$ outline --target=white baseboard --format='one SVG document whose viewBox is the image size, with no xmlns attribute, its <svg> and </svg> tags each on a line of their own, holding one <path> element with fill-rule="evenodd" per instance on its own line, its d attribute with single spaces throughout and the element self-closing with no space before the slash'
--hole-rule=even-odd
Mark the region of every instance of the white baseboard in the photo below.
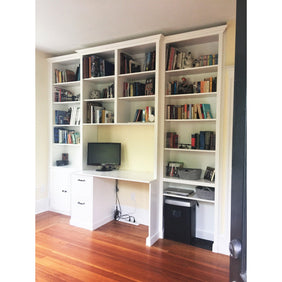
<svg viewBox="0 0 282 282">
<path fill-rule="evenodd" d="M 146 239 L 146 246 L 150 246 L 149 247 L 153 245 L 159 238 L 160 240 L 159 232 L 158 232 L 153 235 L 154 236 L 148 237 Z"/>
<path fill-rule="evenodd" d="M 199 238 L 212 241 L 214 240 L 214 234 L 210 232 L 208 232 L 204 230 L 198 230 L 200 229 L 196 230 L 196 237 Z"/>
<path fill-rule="evenodd" d="M 230 254 L 229 249 L 229 245 L 230 239 L 228 238 L 223 237 L 225 236 L 219 236 L 217 240 L 217 243 L 214 243 L 213 246 L 213 252 L 224 254 L 229 256 Z"/>
<path fill-rule="evenodd" d="M 122 214 L 129 214 L 130 216 L 134 216 L 137 223 L 148 226 L 149 224 L 149 210 L 136 208 L 135 207 L 122 205 L 121 207 L 122 211 Z"/>
<path fill-rule="evenodd" d="M 43 198 L 45 199 L 36 200 L 35 214 L 38 214 L 44 212 L 49 211 L 49 199 L 47 198 Z"/>
</svg>

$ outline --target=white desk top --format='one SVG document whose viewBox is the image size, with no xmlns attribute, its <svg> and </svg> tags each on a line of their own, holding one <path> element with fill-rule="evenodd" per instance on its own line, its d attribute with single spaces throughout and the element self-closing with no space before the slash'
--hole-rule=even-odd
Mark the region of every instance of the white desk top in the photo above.
<svg viewBox="0 0 282 282">
<path fill-rule="evenodd" d="M 136 182 L 147 183 L 151 183 L 156 180 L 153 173 L 151 172 L 130 171 L 124 170 L 101 171 L 91 170 L 84 170 L 82 171 L 77 172 L 74 174 L 104 178 L 120 180 Z"/>
</svg>

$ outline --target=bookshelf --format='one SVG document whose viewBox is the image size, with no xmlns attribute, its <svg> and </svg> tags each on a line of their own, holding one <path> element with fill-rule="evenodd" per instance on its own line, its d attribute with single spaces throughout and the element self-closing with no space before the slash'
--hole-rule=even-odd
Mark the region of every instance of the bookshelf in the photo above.
<svg viewBox="0 0 282 282">
<path fill-rule="evenodd" d="M 69 179 L 73 171 L 94 169 L 87 166 L 87 142 L 98 142 L 100 136 L 110 135 L 117 129 L 125 129 L 129 132 L 134 127 L 140 132 L 145 129 L 154 133 L 154 168 L 153 175 L 157 179 L 152 198 L 156 212 L 153 223 L 159 227 L 154 237 L 159 238 L 163 237 L 163 202 L 165 189 L 172 187 L 195 190 L 197 186 L 208 187 L 214 190 L 214 200 L 208 200 L 196 194 L 188 198 L 198 202 L 196 222 L 196 236 L 203 239 L 214 240 L 214 247 L 218 241 L 219 223 L 221 199 L 221 172 L 220 165 L 221 145 L 221 118 L 223 37 L 225 26 L 211 28 L 168 36 L 156 35 L 78 50 L 73 54 L 49 59 L 50 68 L 50 201 L 52 210 L 70 215 Z M 167 175 L 167 165 L 171 162 L 182 162 L 185 168 L 202 168 L 200 180 L 189 180 Z M 56 78 L 57 71 L 71 70 L 81 78 L 79 80 L 65 81 Z M 55 141 L 56 134 L 67 135 L 77 133 L 80 142 L 64 142 L 59 137 L 60 142 Z M 70 108 L 77 113 L 70 123 L 64 123 L 64 118 L 57 113 L 67 112 Z M 216 176 L 213 182 L 204 179 L 204 173 L 207 167 L 215 168 Z M 56 161 L 62 159 L 62 154 L 68 154 L 69 164 L 65 166 L 57 166 Z M 167 132 L 175 133 L 178 141 L 167 146 Z M 215 135 L 214 146 L 200 138 L 208 136 L 211 132 Z M 184 54 L 190 53 L 195 60 L 191 63 Z M 141 143 L 140 151 L 147 150 Z M 196 145 L 192 146 L 192 135 L 195 140 Z M 169 54 L 174 47 L 174 55 Z M 71 136 L 70 140 L 76 138 Z"/>
<path fill-rule="evenodd" d="M 220 188 L 219 182 L 220 176 L 219 166 L 220 144 L 220 107 L 222 93 L 221 89 L 222 57 L 223 53 L 222 46 L 222 40 L 225 26 L 173 35 L 164 37 L 164 46 L 161 58 L 163 62 L 162 69 L 163 73 L 162 80 L 162 106 L 161 113 L 162 119 L 159 133 L 161 145 L 159 173 L 161 179 L 160 184 L 161 194 L 159 202 L 163 204 L 163 197 L 172 196 L 164 192 L 168 188 L 174 188 L 191 189 L 195 191 L 198 186 L 211 188 L 215 194 L 214 200 L 208 200 L 195 194 L 187 198 L 198 201 L 199 205 L 196 210 L 196 237 L 217 242 L 217 216 Z M 181 163 L 184 168 L 197 168 L 203 170 L 199 180 L 188 180 L 173 176 L 169 176 L 167 166 L 172 162 Z M 204 180 L 204 174 L 207 167 L 215 168 L 215 181 Z M 214 147 L 205 143 L 210 137 L 211 132 L 215 135 Z M 198 138 L 207 135 L 207 140 L 203 139 L 195 143 L 195 134 Z M 159 209 L 162 215 L 162 204 Z M 202 107 L 207 104 L 208 108 Z"/>
<path fill-rule="evenodd" d="M 70 213 L 70 176 L 72 172 L 80 168 L 82 163 L 81 150 L 81 113 L 82 115 L 81 104 L 80 56 L 73 54 L 72 55 L 62 56 L 48 59 L 49 63 L 50 89 L 49 101 L 50 109 L 50 156 L 49 160 L 50 196 L 50 208 L 54 211 L 69 215 Z M 57 165 L 57 161 L 61 161 L 61 165 Z M 62 166 L 62 160 L 67 161 Z"/>
</svg>

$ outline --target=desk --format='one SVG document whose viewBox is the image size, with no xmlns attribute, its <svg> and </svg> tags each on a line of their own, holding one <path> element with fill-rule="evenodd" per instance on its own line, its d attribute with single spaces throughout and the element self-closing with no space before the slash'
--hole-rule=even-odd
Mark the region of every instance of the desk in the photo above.
<svg viewBox="0 0 282 282">
<path fill-rule="evenodd" d="M 131 171 L 116 170 L 110 171 L 103 171 L 86 170 L 73 173 L 71 180 L 71 217 L 70 224 L 76 226 L 92 230 L 94 230 L 107 223 L 113 220 L 116 200 L 115 188 L 116 184 L 116 180 L 130 181 L 149 184 L 149 221 L 148 236 L 146 239 L 146 245 L 150 246 L 156 242 L 159 238 L 159 190 L 156 179 L 152 173 Z"/>
</svg>

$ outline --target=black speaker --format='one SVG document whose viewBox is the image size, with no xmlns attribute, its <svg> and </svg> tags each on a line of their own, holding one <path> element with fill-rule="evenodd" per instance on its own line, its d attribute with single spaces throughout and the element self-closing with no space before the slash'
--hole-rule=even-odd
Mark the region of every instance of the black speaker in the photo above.
<svg viewBox="0 0 282 282">
<path fill-rule="evenodd" d="M 164 238 L 188 244 L 191 244 L 192 240 L 195 236 L 195 212 L 196 214 L 195 205 L 195 201 L 191 201 L 187 200 L 167 197 L 164 201 Z"/>
</svg>

